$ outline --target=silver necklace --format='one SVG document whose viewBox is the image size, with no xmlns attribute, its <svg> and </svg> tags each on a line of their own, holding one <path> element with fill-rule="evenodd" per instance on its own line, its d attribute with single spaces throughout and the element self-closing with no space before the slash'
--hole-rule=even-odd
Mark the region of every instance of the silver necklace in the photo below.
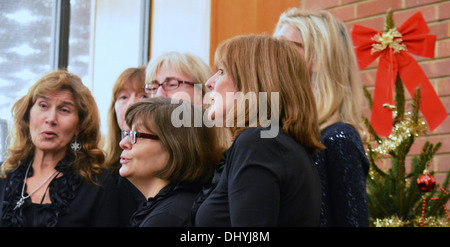
<svg viewBox="0 0 450 247">
<path fill-rule="evenodd" d="M 26 196 L 24 196 L 26 181 L 28 174 L 30 168 L 32 164 L 32 162 L 30 162 L 30 163 L 25 174 L 25 178 L 24 178 L 22 190 L 21 194 L 21 198 L 17 202 L 15 207 L 14 210 L 21 207 L 24 203 L 27 198 L 28 198 L 44 185 L 47 181 L 57 173 L 57 170 L 56 170 L 36 188 L 36 189 Z"/>
</svg>

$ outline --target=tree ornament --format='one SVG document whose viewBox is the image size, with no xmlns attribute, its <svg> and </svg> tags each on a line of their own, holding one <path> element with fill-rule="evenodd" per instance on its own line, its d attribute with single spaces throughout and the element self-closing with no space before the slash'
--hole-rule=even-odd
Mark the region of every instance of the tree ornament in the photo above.
<svg viewBox="0 0 450 247">
<path fill-rule="evenodd" d="M 422 174 L 417 180 L 417 185 L 420 190 L 424 192 L 431 192 L 434 188 L 436 185 L 436 181 L 434 177 L 427 173 Z"/>
</svg>

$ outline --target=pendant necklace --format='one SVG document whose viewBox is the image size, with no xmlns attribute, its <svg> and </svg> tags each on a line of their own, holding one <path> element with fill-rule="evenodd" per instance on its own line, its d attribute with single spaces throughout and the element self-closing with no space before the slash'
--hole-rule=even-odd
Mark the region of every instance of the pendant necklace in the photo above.
<svg viewBox="0 0 450 247">
<path fill-rule="evenodd" d="M 17 202 L 15 208 L 14 206 L 14 210 L 21 207 L 24 203 L 27 198 L 28 198 L 44 185 L 47 181 L 57 173 L 57 170 L 51 174 L 48 178 L 44 180 L 42 184 L 39 185 L 36 189 L 26 196 L 24 196 L 26 181 L 28 174 L 30 168 L 32 164 L 32 162 L 31 161 L 26 171 L 21 194 L 21 198 Z"/>
</svg>

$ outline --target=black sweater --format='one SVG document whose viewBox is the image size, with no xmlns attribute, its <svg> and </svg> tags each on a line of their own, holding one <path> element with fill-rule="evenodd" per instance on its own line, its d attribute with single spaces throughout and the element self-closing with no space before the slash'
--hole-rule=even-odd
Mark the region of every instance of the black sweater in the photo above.
<svg viewBox="0 0 450 247">
<path fill-rule="evenodd" d="M 260 132 L 268 128 L 257 127 L 245 130 L 237 137 L 222 159 L 223 172 L 215 174 L 214 180 L 218 181 L 214 188 L 199 207 L 195 217 L 195 225 L 202 227 L 216 226 L 220 227 L 241 226 L 319 226 L 321 191 L 321 186 L 317 170 L 313 163 L 311 153 L 281 129 L 278 135 L 274 138 L 260 138 Z"/>
</svg>

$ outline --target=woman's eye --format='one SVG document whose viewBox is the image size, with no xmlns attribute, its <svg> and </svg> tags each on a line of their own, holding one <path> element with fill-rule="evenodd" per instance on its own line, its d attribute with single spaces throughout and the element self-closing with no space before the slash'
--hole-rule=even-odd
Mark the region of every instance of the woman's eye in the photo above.
<svg viewBox="0 0 450 247">
<path fill-rule="evenodd" d="M 219 69 L 218 71 L 220 75 L 223 75 L 224 74 L 224 70 L 223 69 Z"/>
<path fill-rule="evenodd" d="M 142 99 L 146 99 L 150 97 L 146 94 L 143 94 L 138 98 Z"/>
</svg>

